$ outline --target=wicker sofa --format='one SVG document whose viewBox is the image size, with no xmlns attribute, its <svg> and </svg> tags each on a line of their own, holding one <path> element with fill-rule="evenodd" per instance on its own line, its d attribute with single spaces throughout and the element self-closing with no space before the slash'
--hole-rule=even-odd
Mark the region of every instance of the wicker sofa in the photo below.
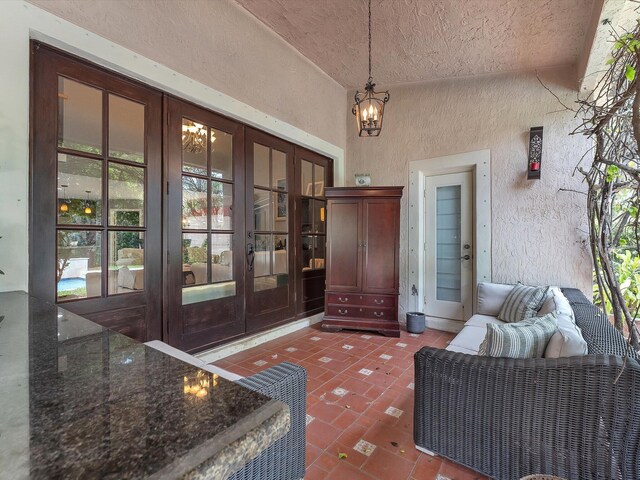
<svg viewBox="0 0 640 480">
<path fill-rule="evenodd" d="M 637 354 L 631 351 L 624 339 L 611 325 L 604 314 L 576 289 L 561 289 L 570 304 L 588 347 L 588 355 L 560 358 L 513 359 L 483 357 L 454 351 L 425 347 L 415 354 L 414 440 L 417 447 L 443 456 L 496 479 L 513 480 L 532 474 L 554 475 L 571 480 L 603 479 L 636 480 L 640 477 L 640 367 Z"/>
<path fill-rule="evenodd" d="M 306 412 L 306 391 L 307 377 L 306 370 L 301 366 L 286 362 L 270 367 L 259 373 L 248 377 L 242 377 L 218 367 L 205 363 L 197 358 L 159 341 L 146 342 L 146 345 L 186 362 L 244 386 L 287 404 L 290 409 L 290 427 L 289 432 L 266 449 L 229 478 L 229 480 L 294 480 L 303 479 L 305 472 Z"/>
</svg>

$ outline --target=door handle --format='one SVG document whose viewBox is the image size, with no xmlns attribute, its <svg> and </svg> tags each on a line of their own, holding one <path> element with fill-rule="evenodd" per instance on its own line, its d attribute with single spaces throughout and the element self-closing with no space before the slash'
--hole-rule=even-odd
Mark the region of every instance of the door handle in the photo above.
<svg viewBox="0 0 640 480">
<path fill-rule="evenodd" d="M 469 254 L 466 255 L 462 256 L 459 258 L 462 260 L 469 260 L 471 258 Z"/>
<path fill-rule="evenodd" d="M 343 310 L 342 309 L 338 309 L 338 311 L 341 315 L 345 315 L 349 312 L 348 311 L 347 309 Z"/>
<path fill-rule="evenodd" d="M 384 312 L 374 312 L 374 315 L 379 318 L 384 316 Z"/>
<path fill-rule="evenodd" d="M 378 305 L 384 304 L 384 300 L 382 300 L 374 299 L 374 303 Z"/>
<path fill-rule="evenodd" d="M 254 262 L 255 258 L 255 254 L 254 247 L 252 243 L 248 243 L 247 246 L 247 257 L 248 269 L 249 271 L 253 271 Z"/>
<path fill-rule="evenodd" d="M 348 302 L 348 297 L 340 297 L 338 298 L 340 302 L 344 303 Z"/>
</svg>

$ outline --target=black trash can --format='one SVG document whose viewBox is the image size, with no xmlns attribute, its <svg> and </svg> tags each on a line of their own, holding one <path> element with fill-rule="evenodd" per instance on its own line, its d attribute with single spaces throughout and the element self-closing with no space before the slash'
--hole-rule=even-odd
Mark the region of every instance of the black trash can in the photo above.
<svg viewBox="0 0 640 480">
<path fill-rule="evenodd" d="M 406 312 L 406 327 L 408 332 L 416 334 L 423 333 L 425 330 L 425 314 L 421 312 Z"/>
</svg>

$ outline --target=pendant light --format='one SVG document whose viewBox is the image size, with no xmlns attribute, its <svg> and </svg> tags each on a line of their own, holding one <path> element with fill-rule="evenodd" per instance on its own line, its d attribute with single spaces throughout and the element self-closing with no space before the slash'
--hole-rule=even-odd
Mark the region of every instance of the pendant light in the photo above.
<svg viewBox="0 0 640 480">
<path fill-rule="evenodd" d="M 69 202 L 67 198 L 66 189 L 69 186 L 65 184 L 64 183 L 61 187 L 63 191 L 63 199 L 60 203 L 59 207 L 59 211 L 62 213 L 67 213 L 69 210 Z"/>
<path fill-rule="evenodd" d="M 375 92 L 372 74 L 371 35 L 371 0 L 368 0 L 368 26 L 369 30 L 368 39 L 368 49 L 369 55 L 368 59 L 369 71 L 369 75 L 364 92 L 357 91 L 355 95 L 355 102 L 352 109 L 352 112 L 356 118 L 359 134 L 359 136 L 367 136 L 372 137 L 377 136 L 381 133 L 385 105 L 389 99 L 389 91 L 379 92 Z"/>
<path fill-rule="evenodd" d="M 84 212 L 86 215 L 90 215 L 94 212 L 93 211 L 89 203 L 89 195 L 91 192 L 90 190 L 86 190 L 87 196 L 87 200 L 85 204 Z"/>
</svg>

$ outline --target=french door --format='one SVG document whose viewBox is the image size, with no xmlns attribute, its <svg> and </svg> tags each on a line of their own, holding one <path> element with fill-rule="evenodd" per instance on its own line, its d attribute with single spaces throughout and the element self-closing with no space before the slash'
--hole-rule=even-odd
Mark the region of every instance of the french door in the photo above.
<svg viewBox="0 0 640 480">
<path fill-rule="evenodd" d="M 167 245 L 167 322 L 169 343 L 184 350 L 200 349 L 225 339 L 245 333 L 245 271 L 244 240 L 245 225 L 244 212 L 245 172 L 243 160 L 244 136 L 242 125 L 191 104 L 172 98 L 167 99 L 167 220 L 165 232 Z"/>
<path fill-rule="evenodd" d="M 294 247 L 296 239 L 293 233 L 293 202 L 294 180 L 293 170 L 294 148 L 290 143 L 253 129 L 246 128 L 246 237 L 245 241 L 246 261 L 246 316 L 248 332 L 258 331 L 295 316 L 295 292 Z"/>
<path fill-rule="evenodd" d="M 32 125 L 30 228 L 29 290 L 32 295 L 61 304 L 67 309 L 139 340 L 161 338 L 161 161 L 162 97 L 160 93 L 36 43 L 32 43 Z"/>
<path fill-rule="evenodd" d="M 425 310 L 427 316 L 464 321 L 472 315 L 473 281 L 473 179 L 471 171 L 453 174 L 433 176 L 425 178 L 425 285 L 426 289 Z"/>
</svg>

